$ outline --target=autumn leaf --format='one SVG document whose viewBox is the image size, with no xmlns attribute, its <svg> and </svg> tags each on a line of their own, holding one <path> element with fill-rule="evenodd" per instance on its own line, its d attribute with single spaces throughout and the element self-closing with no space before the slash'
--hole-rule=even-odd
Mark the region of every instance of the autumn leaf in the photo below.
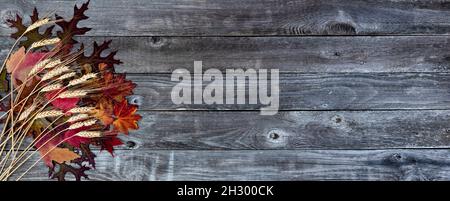
<svg viewBox="0 0 450 201">
<path fill-rule="evenodd" d="M 79 35 L 83 35 L 91 29 L 80 25 L 83 21 L 88 18 L 85 14 L 88 9 L 89 1 L 79 6 L 75 6 L 73 17 L 65 19 L 56 14 L 56 19 L 49 17 L 50 23 L 26 32 L 28 26 L 24 25 L 25 20 L 18 16 L 13 20 L 8 20 L 10 26 L 18 30 L 10 36 L 16 39 L 22 35 L 25 36 L 20 40 L 19 49 L 7 59 L 5 69 L 0 76 L 0 90 L 8 91 L 8 79 L 17 87 L 27 80 L 26 86 L 14 97 L 16 101 L 9 101 L 12 114 L 19 113 L 13 117 L 20 118 L 22 108 L 30 108 L 31 104 L 37 103 L 38 107 L 29 113 L 24 113 L 30 118 L 11 123 L 4 120 L 5 128 L 19 128 L 14 131 L 27 127 L 27 137 L 33 138 L 27 141 L 33 141 L 31 145 L 43 156 L 43 160 L 49 168 L 49 177 L 64 181 L 67 174 L 72 174 L 77 181 L 87 177 L 86 171 L 95 167 L 95 154 L 91 151 L 90 146 L 99 146 L 101 150 L 106 150 L 113 155 L 114 147 L 124 144 L 117 136 L 121 133 L 127 134 L 132 130 L 138 129 L 138 122 L 142 117 L 136 113 L 139 106 L 127 103 L 127 96 L 132 95 L 136 84 L 126 78 L 125 74 L 116 74 L 114 66 L 123 62 L 115 58 L 117 51 L 110 50 L 111 41 L 105 41 L 101 43 L 93 42 L 91 47 L 85 49 L 85 44 L 76 45 Z M 28 80 L 28 74 L 34 65 L 44 59 L 58 60 L 63 61 L 63 65 L 70 67 L 71 74 L 67 74 L 68 77 L 55 76 L 49 79 L 42 80 L 39 76 L 35 76 Z M 39 49 L 27 50 L 32 43 L 54 37 L 60 38 L 61 42 L 52 51 L 46 45 Z M 90 92 L 81 98 L 56 98 L 58 94 L 67 90 L 85 90 Z M 48 116 L 40 118 L 34 116 L 41 111 L 63 111 L 63 116 Z M 95 74 L 95 78 L 77 85 L 69 85 L 70 81 L 77 79 L 83 80 L 87 74 Z M 76 135 L 82 131 L 90 131 L 102 134 L 83 137 Z M 31 16 L 31 24 L 41 19 L 36 9 Z M 53 83 L 62 84 L 52 86 L 51 90 L 42 90 L 44 86 L 52 85 Z M 0 109 L 6 111 L 10 109 L 0 103 Z M 57 30 L 49 24 L 55 24 L 59 26 Z M 53 67 L 47 67 L 44 72 L 51 71 Z M 91 125 L 90 120 L 95 120 L 95 124 Z M 67 112 L 76 107 L 80 107 L 75 110 Z M 73 121 L 80 123 L 75 126 Z M 80 117 L 82 120 L 73 120 Z M 89 122 L 83 122 L 88 118 Z M 27 121 L 32 118 L 32 122 Z"/>
<path fill-rule="evenodd" d="M 114 68 L 114 64 L 119 64 L 123 63 L 121 61 L 114 58 L 117 52 L 118 51 L 113 51 L 108 54 L 109 55 L 103 56 L 101 56 L 105 54 L 104 51 L 108 49 L 111 42 L 111 40 L 108 41 L 105 41 L 100 45 L 99 46 L 96 41 L 93 45 L 93 50 L 91 54 L 91 55 L 86 56 L 82 54 L 77 61 L 81 65 L 87 64 L 91 64 L 95 67 L 96 67 L 100 68 L 100 63 L 104 69 L 106 67 L 110 68 Z M 79 52 L 83 52 L 84 50 L 84 45 L 82 44 L 80 48 Z"/>
<path fill-rule="evenodd" d="M 57 129 L 53 129 L 52 132 L 47 133 L 44 135 L 42 135 L 35 139 L 35 146 L 38 150 L 43 158 L 44 161 L 47 166 L 52 167 L 53 165 L 52 161 L 59 163 L 69 162 L 80 157 L 80 156 L 67 148 L 56 147 L 66 140 L 68 139 L 63 136 L 58 134 L 65 128 L 63 127 Z"/>
<path fill-rule="evenodd" d="M 45 145 L 39 149 L 40 154 L 44 157 L 43 159 L 46 165 L 50 167 L 54 166 L 53 165 L 52 161 L 54 161 L 58 163 L 70 162 L 72 160 L 79 158 L 80 156 L 67 148 L 60 148 L 58 147 L 54 148 L 54 146 L 50 145 Z"/>
<path fill-rule="evenodd" d="M 115 129 L 125 134 L 128 134 L 129 129 L 138 129 L 138 125 L 137 123 L 141 118 L 141 116 L 135 113 L 137 110 L 137 106 L 128 104 L 127 100 L 124 100 L 118 104 L 117 103 L 114 107 L 114 111 L 113 111 L 116 118 L 113 123 Z"/>
<path fill-rule="evenodd" d="M 100 119 L 104 125 L 108 125 L 112 124 L 114 120 L 112 116 L 113 112 L 113 109 L 112 100 L 111 100 L 104 98 L 100 100 L 99 100 L 97 104 L 97 108 L 98 108 L 95 114 L 94 114 L 96 118 Z"/>
<path fill-rule="evenodd" d="M 77 106 L 77 102 L 78 103 L 80 99 L 78 98 L 59 98 L 53 99 L 60 93 L 64 92 L 60 90 L 54 90 L 56 91 L 49 92 L 45 94 L 46 99 L 50 101 L 50 100 L 55 99 L 50 103 L 54 106 L 54 107 L 65 111 L 69 110 Z"/>
<path fill-rule="evenodd" d="M 17 69 L 20 64 L 21 63 L 22 63 L 25 56 L 25 48 L 23 47 L 21 47 L 9 57 L 6 63 L 6 68 L 8 73 L 11 73 L 15 71 L 15 69 Z"/>
<path fill-rule="evenodd" d="M 88 144 L 84 145 L 81 145 L 79 149 L 80 157 L 71 161 L 71 163 L 76 164 L 76 165 L 60 163 L 53 162 L 54 166 L 53 167 L 49 167 L 49 177 L 53 179 L 57 179 L 60 181 L 65 181 L 65 178 L 68 173 L 72 174 L 75 178 L 76 181 L 80 181 L 82 177 L 88 179 L 88 177 L 85 172 L 91 169 L 92 168 L 87 165 L 93 166 L 91 167 L 95 168 L 95 155 L 90 149 Z M 58 168 L 55 168 L 56 165 L 58 165 Z"/>
<path fill-rule="evenodd" d="M 79 148 L 82 145 L 80 144 L 88 143 L 90 142 L 90 138 L 86 138 L 75 136 L 78 133 L 82 131 L 88 130 L 91 127 L 83 127 L 85 126 L 78 128 L 69 130 L 64 133 L 64 139 L 66 139 L 66 142 L 72 146 L 75 147 Z"/>
<path fill-rule="evenodd" d="M 80 158 L 76 159 L 71 162 L 75 163 L 80 164 L 86 163 L 95 168 L 96 165 L 95 160 L 96 155 L 93 153 L 90 147 L 90 143 L 85 143 L 87 144 L 81 144 L 79 148 L 79 152 Z"/>
<path fill-rule="evenodd" d="M 79 43 L 77 41 L 73 39 L 74 36 L 79 35 L 83 35 L 91 29 L 86 27 L 78 28 L 78 24 L 80 21 L 88 19 L 88 18 L 84 13 L 88 10 L 88 6 L 90 2 L 91 1 L 87 1 L 87 2 L 82 4 L 81 7 L 74 6 L 74 12 L 73 17 L 72 19 L 68 21 L 64 20 L 65 19 L 60 16 L 56 15 L 56 20 L 58 20 L 57 25 L 61 27 L 62 30 L 57 32 L 57 36 L 61 39 L 62 39 L 64 44 L 69 44 L 71 48 L 73 44 Z"/>
<path fill-rule="evenodd" d="M 104 87 L 105 85 L 103 92 L 104 95 L 113 99 L 118 102 L 122 102 L 125 98 L 125 97 L 133 94 L 133 90 L 136 86 L 136 84 L 129 80 L 126 80 L 124 74 L 115 74 L 111 72 L 105 72 L 103 78 L 104 76 Z"/>
<path fill-rule="evenodd" d="M 11 74 L 14 79 L 13 78 L 13 83 L 17 88 L 19 80 L 21 84 L 22 83 L 27 80 L 29 72 L 30 72 L 32 68 L 35 64 L 43 59 L 47 54 L 48 53 L 34 53 L 32 52 L 26 53 L 24 47 L 21 47 L 21 48 L 11 55 L 9 59 L 7 61 L 6 66 L 7 72 Z M 26 86 L 30 86 L 32 82 L 27 82 Z"/>
<path fill-rule="evenodd" d="M 123 145 L 123 143 L 117 136 L 113 135 L 111 136 L 105 137 L 97 139 L 96 140 L 96 145 L 100 146 L 101 148 L 101 150 L 107 150 L 113 157 L 114 155 L 114 147 L 117 146 Z"/>
<path fill-rule="evenodd" d="M 26 48 L 30 47 L 32 43 L 48 38 L 52 35 L 52 31 L 54 27 L 54 25 L 46 28 L 44 32 L 42 33 L 39 32 L 39 28 L 30 31 L 25 34 L 24 36 L 27 40 L 23 40 L 18 44 Z M 14 28 L 18 30 L 16 32 L 11 34 L 11 38 L 17 39 L 25 32 L 28 27 L 23 24 L 23 19 L 18 15 L 16 15 L 16 19 L 7 19 L 7 22 L 11 28 Z M 39 15 L 36 8 L 33 10 L 33 14 L 30 17 L 32 23 L 33 23 L 39 20 Z"/>
<path fill-rule="evenodd" d="M 91 169 L 91 168 L 83 164 L 81 164 L 77 165 L 80 167 L 75 167 L 71 165 L 67 164 L 61 164 L 55 163 L 59 165 L 57 171 L 54 164 L 52 167 L 49 167 L 49 177 L 52 179 L 58 179 L 58 181 L 65 181 L 65 178 L 68 173 L 70 173 L 74 176 L 76 181 L 80 181 L 82 177 L 88 179 L 88 174 L 87 176 L 85 172 Z"/>
<path fill-rule="evenodd" d="M 103 72 L 103 71 L 107 70 L 108 66 L 108 64 L 104 63 L 100 63 L 98 66 L 99 71 Z"/>
<path fill-rule="evenodd" d="M 0 71 L 0 92 L 5 92 L 9 90 L 9 87 L 7 77 L 7 72 L 5 68 L 4 71 L 3 69 L 1 73 Z"/>
</svg>

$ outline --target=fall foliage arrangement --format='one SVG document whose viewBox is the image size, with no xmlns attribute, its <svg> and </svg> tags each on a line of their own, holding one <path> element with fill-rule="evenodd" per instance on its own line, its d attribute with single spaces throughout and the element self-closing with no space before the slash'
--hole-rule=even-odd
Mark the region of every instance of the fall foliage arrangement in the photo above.
<svg viewBox="0 0 450 201">
<path fill-rule="evenodd" d="M 78 7 L 74 6 L 74 15 L 72 19 L 67 20 L 56 14 L 54 18 L 49 15 L 40 17 L 36 8 L 31 16 L 31 21 L 28 26 L 24 25 L 22 18 L 18 15 L 13 19 L 8 20 L 9 25 L 17 31 L 10 36 L 16 40 L 1 68 L 0 81 L 0 89 L 3 95 L 0 102 L 2 130 L 0 137 L 0 180 L 19 180 L 36 165 L 40 165 L 42 160 L 49 168 L 49 177 L 53 179 L 64 180 L 68 173 L 73 174 L 76 180 L 87 178 L 86 171 L 95 168 L 95 155 L 91 150 L 92 146 L 97 146 L 102 150 L 106 150 L 113 154 L 113 147 L 123 144 L 117 136 L 121 134 L 128 134 L 129 130 L 138 129 L 138 122 L 141 118 L 136 112 L 138 106 L 128 103 L 126 97 L 132 94 L 136 84 L 126 79 L 124 74 L 115 73 L 114 66 L 120 64 L 120 60 L 115 59 L 116 51 L 108 52 L 110 41 L 106 41 L 101 44 L 93 43 L 93 47 L 89 54 L 85 50 L 84 44 L 75 40 L 75 36 L 85 34 L 90 28 L 79 28 L 78 23 L 89 18 L 84 14 L 88 7 L 89 1 Z"/>
</svg>

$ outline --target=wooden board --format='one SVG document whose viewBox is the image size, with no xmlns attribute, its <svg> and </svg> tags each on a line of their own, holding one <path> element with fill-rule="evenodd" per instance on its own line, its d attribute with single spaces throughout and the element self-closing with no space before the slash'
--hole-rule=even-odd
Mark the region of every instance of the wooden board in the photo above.
<svg viewBox="0 0 450 201">
<path fill-rule="evenodd" d="M 230 0 L 226 1 L 218 0 L 204 1 L 188 0 L 184 1 L 176 0 L 157 0 L 153 1 L 139 0 L 128 1 L 116 0 L 94 0 L 91 4 L 88 14 L 91 18 L 85 25 L 96 28 L 89 34 L 94 35 L 118 35 L 122 36 L 163 35 L 179 36 L 218 35 L 234 36 L 251 35 L 367 35 L 406 34 L 448 34 L 450 30 L 448 20 L 450 16 L 448 1 L 431 1 L 423 0 L 411 1 L 377 0 L 368 2 L 360 0 L 338 0 L 334 1 L 324 0 L 295 0 L 291 1 L 273 0 Z M 76 2 L 80 3 L 85 1 L 60 0 L 20 1 L 2 0 L 1 18 L 3 19 L 16 13 L 30 13 L 35 5 L 40 11 L 49 11 L 55 10 L 59 15 L 70 16 L 73 12 L 73 4 Z M 0 34 L 5 35 L 11 31 L 3 25 Z"/>
<path fill-rule="evenodd" d="M 125 140 L 133 151 L 144 149 L 185 149 L 189 150 L 196 149 L 202 150 L 231 149 L 272 149 L 372 149 L 395 148 L 447 148 L 450 144 L 450 116 L 450 110 L 428 110 L 424 111 L 303 111 L 281 112 L 274 116 L 262 116 L 257 112 L 185 112 L 181 111 L 163 112 L 152 111 L 139 113 L 144 117 L 141 122 L 139 131 L 131 133 Z"/>
<path fill-rule="evenodd" d="M 158 150 L 286 150 L 299 149 L 303 150 L 310 149 L 377 149 L 400 148 L 450 148 L 450 127 L 448 123 L 450 119 L 450 110 L 418 110 L 410 111 L 285 111 L 273 116 L 262 116 L 256 111 L 227 112 L 201 111 L 194 112 L 176 111 L 139 111 L 138 113 L 143 116 L 139 130 L 130 132 L 129 136 L 119 135 L 125 144 L 116 148 L 121 150 L 138 151 L 143 149 Z"/>
<path fill-rule="evenodd" d="M 450 109 L 450 74 L 426 73 L 346 73 L 300 74 L 291 73 L 280 75 L 279 94 L 280 110 L 358 110 L 427 109 Z M 244 86 L 246 95 L 246 104 L 173 104 L 171 94 L 174 86 L 180 83 L 179 81 L 171 81 L 171 74 L 153 74 L 151 75 L 128 75 L 128 78 L 139 84 L 135 91 L 135 95 L 130 97 L 130 101 L 140 105 L 142 110 L 258 110 L 267 104 L 248 104 L 248 83 Z M 230 87 L 223 81 L 224 103 L 226 96 L 226 87 Z M 211 83 L 203 82 L 203 88 Z M 217 83 L 210 85 L 220 87 Z M 190 87 L 184 84 L 183 86 Z"/>
<path fill-rule="evenodd" d="M 170 73 L 177 68 L 183 68 L 193 71 L 194 60 L 203 61 L 203 69 L 216 68 L 223 70 L 235 68 L 250 69 L 278 69 L 282 72 L 327 72 L 331 73 L 338 72 L 357 72 L 361 73 L 372 72 L 450 72 L 450 48 L 448 44 L 450 36 L 396 36 L 368 37 L 360 37 L 83 37 L 78 40 L 86 43 L 88 54 L 94 40 L 100 42 L 107 40 L 113 40 L 111 47 L 119 51 L 117 57 L 125 63 L 117 67 L 117 72 L 138 73 Z M 0 37 L 0 58 L 4 59 L 13 41 L 6 37 Z"/>
<path fill-rule="evenodd" d="M 440 150 L 392 149 L 388 150 L 298 150 L 294 151 L 290 150 L 220 151 L 192 151 L 188 150 L 172 151 L 143 150 L 139 151 L 118 151 L 116 157 L 112 158 L 109 154 L 104 152 L 100 154 L 97 160 L 96 169 L 88 172 L 91 180 L 216 180 L 450 180 L 450 150 Z M 43 168 L 35 168 L 27 174 L 26 180 L 47 180 L 47 170 Z"/>
<path fill-rule="evenodd" d="M 86 14 L 91 18 L 80 24 L 94 29 L 79 39 L 87 44 L 113 39 L 112 48 L 120 50 L 117 57 L 124 62 L 116 71 L 129 73 L 128 77 L 138 84 L 134 95 L 128 98 L 131 102 L 140 105 L 141 128 L 127 136 L 121 136 L 125 144 L 119 147 L 114 159 L 105 152 L 98 154 L 97 169 L 89 172 L 92 180 L 450 180 L 450 22 L 450 1 L 344 0 L 209 0 L 205 1 L 191 0 L 93 0 Z M 222 71 L 233 68 L 252 69 L 280 69 L 280 112 L 273 116 L 259 116 L 260 105 L 174 105 L 170 98 L 170 93 L 176 82 L 170 80 L 171 73 L 177 68 L 184 68 L 192 72 L 194 60 L 203 60 L 203 69 L 216 68 Z M 8 37 L 13 30 L 6 25 L 6 19 L 18 14 L 30 14 L 35 5 L 42 13 L 53 10 L 65 17 L 72 16 L 74 3 L 81 4 L 85 0 L 42 0 L 38 1 L 0 0 L 0 59 L 4 59 L 12 42 Z M 41 162 L 24 178 L 28 180 L 47 180 L 47 168 Z"/>
</svg>

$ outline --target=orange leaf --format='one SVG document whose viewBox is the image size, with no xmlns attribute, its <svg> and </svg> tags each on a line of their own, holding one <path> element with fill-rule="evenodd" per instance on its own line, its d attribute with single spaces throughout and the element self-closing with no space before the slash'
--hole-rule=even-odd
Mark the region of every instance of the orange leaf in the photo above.
<svg viewBox="0 0 450 201">
<path fill-rule="evenodd" d="M 53 167 L 52 161 L 59 163 L 69 162 L 80 157 L 80 156 L 67 148 L 61 148 L 57 147 L 52 150 L 53 146 L 44 146 L 39 149 L 40 152 L 42 156 L 44 156 L 43 160 L 49 167 Z M 43 155 L 48 154 L 45 156 Z"/>
<path fill-rule="evenodd" d="M 98 109 L 99 108 L 94 115 L 95 115 L 95 117 L 101 120 L 104 125 L 110 125 L 114 120 L 112 116 L 113 109 L 112 102 L 111 100 L 104 98 L 100 100 L 99 101 L 97 104 Z"/>
<path fill-rule="evenodd" d="M 142 117 L 139 115 L 134 113 L 137 111 L 137 106 L 133 105 L 129 105 L 126 100 L 124 100 L 118 104 L 117 103 L 114 107 L 114 111 L 113 111 L 116 118 L 113 123 L 115 129 L 125 134 L 128 134 L 129 129 L 137 129 L 139 128 L 137 123 Z"/>
<path fill-rule="evenodd" d="M 6 68 L 8 73 L 12 73 L 19 64 L 23 62 L 24 61 L 22 61 L 25 55 L 25 49 L 26 48 L 22 47 L 19 49 L 10 56 L 6 63 Z"/>
<path fill-rule="evenodd" d="M 103 92 L 104 95 L 113 99 L 116 101 L 120 102 L 124 100 L 126 96 L 131 95 L 133 94 L 133 90 L 136 86 L 136 84 L 131 81 L 126 79 L 124 74 L 116 74 L 111 72 L 107 72 L 103 74 L 104 82 L 104 87 L 105 85 Z"/>
</svg>

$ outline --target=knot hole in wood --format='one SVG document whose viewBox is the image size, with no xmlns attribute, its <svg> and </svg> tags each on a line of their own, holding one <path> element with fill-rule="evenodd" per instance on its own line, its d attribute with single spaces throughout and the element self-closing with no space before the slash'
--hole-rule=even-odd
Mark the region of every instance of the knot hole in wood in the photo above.
<svg viewBox="0 0 450 201">
<path fill-rule="evenodd" d="M 271 146 L 280 147 L 278 146 L 283 146 L 287 144 L 287 139 L 288 137 L 286 133 L 282 131 L 277 129 L 272 129 L 274 130 L 270 130 L 267 134 L 267 140 Z"/>
<path fill-rule="evenodd" d="M 277 140 L 279 138 L 279 134 L 275 132 L 271 132 L 273 133 L 270 133 L 269 137 L 274 140 Z"/>
<path fill-rule="evenodd" d="M 166 42 L 167 40 L 159 36 L 153 36 L 149 38 L 150 42 L 150 46 L 155 48 L 159 48 L 166 44 Z"/>
<path fill-rule="evenodd" d="M 127 141 L 126 143 L 126 147 L 129 149 L 133 149 L 136 148 L 136 143 L 132 141 Z"/>
<path fill-rule="evenodd" d="M 331 119 L 333 122 L 337 124 L 342 123 L 343 119 L 342 117 L 338 115 L 334 115 Z"/>
<path fill-rule="evenodd" d="M 128 102 L 131 104 L 138 105 L 138 106 L 142 105 L 143 101 L 143 97 L 138 95 L 132 95 L 128 97 Z"/>
<path fill-rule="evenodd" d="M 414 164 L 418 161 L 413 157 L 409 156 L 404 155 L 406 154 L 398 153 L 394 153 L 390 156 L 389 160 L 391 163 L 402 164 Z"/>
</svg>

